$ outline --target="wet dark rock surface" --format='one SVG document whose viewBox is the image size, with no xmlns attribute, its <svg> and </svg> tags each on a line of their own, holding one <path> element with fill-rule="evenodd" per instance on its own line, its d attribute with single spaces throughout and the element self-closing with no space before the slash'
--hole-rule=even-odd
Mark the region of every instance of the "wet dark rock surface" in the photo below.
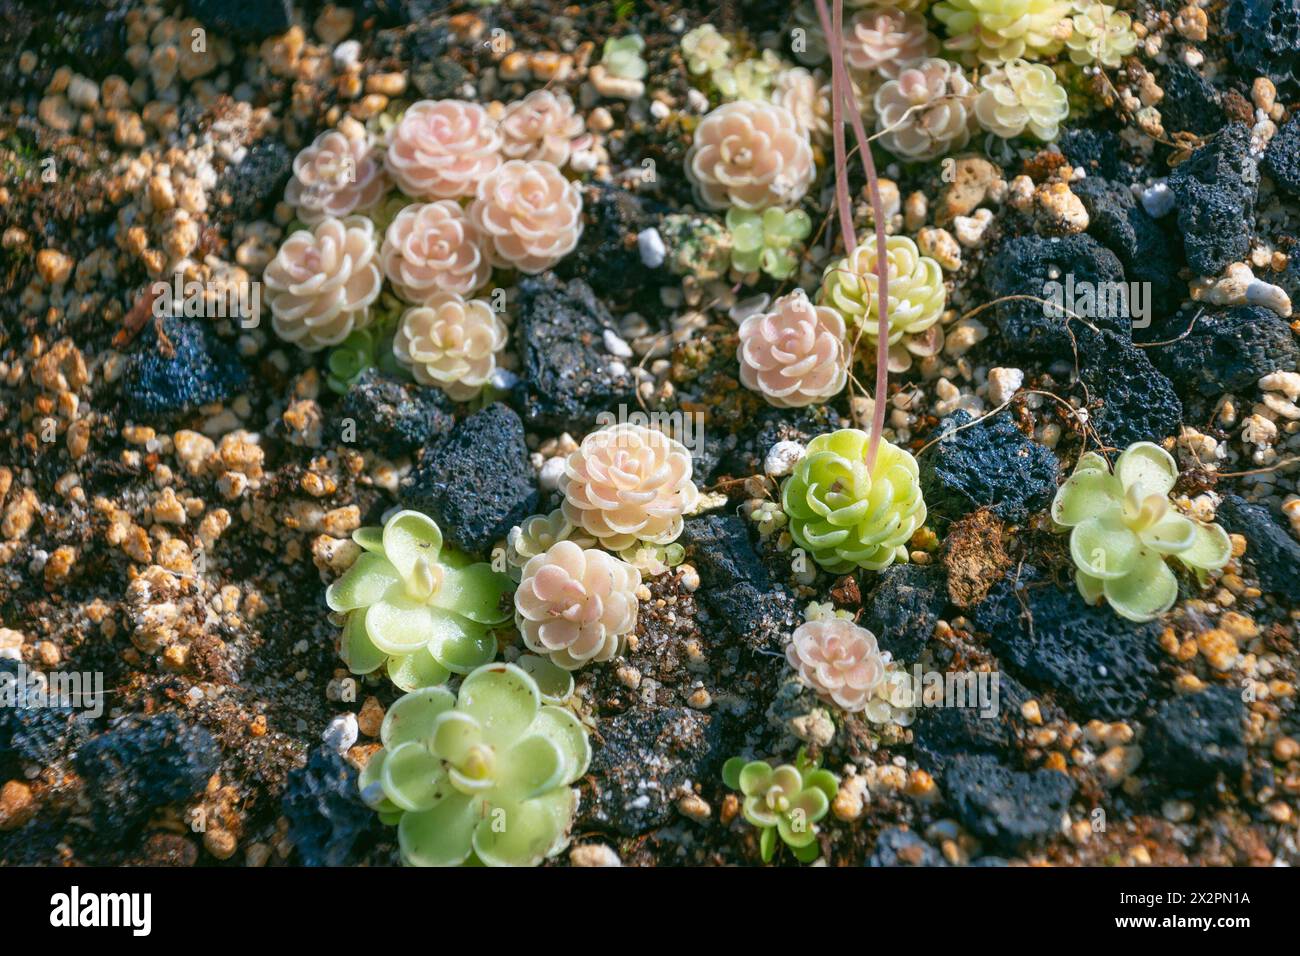
<svg viewBox="0 0 1300 956">
<path fill-rule="evenodd" d="M 1300 352 L 1288 322 L 1270 310 L 1259 306 L 1243 306 L 1230 309 L 1217 309 L 1199 305 L 1188 307 L 1151 330 L 1151 341 L 1170 342 L 1144 350 L 1153 362 L 1172 381 L 1184 401 L 1194 397 L 1213 398 L 1225 393 L 1253 389 L 1259 379 L 1275 371 L 1294 369 Z"/>
<path fill-rule="evenodd" d="M 1173 61 L 1166 66 L 1162 84 L 1165 94 L 1160 106 L 1162 121 L 1167 131 L 1184 131 L 1203 136 L 1214 133 L 1226 123 L 1221 104 L 1221 94 L 1204 77 L 1201 73 L 1184 63 Z"/>
<path fill-rule="evenodd" d="M 942 439 L 920 459 L 921 482 L 928 508 L 938 520 L 952 521 L 982 506 L 990 506 L 998 517 L 1011 522 L 1024 521 L 1030 513 L 1045 506 L 1055 492 L 1058 466 L 1056 459 L 1049 449 L 1030 440 L 1016 426 L 1009 412 L 1005 411 Z M 952 431 L 974 420 L 968 411 L 960 410 L 939 423 L 937 435 Z"/>
<path fill-rule="evenodd" d="M 355 856 L 365 841 L 372 839 L 379 828 L 376 814 L 361 801 L 358 792 L 356 771 L 336 752 L 324 745 L 312 753 L 304 767 L 290 773 L 283 800 L 283 812 L 289 823 L 289 835 L 303 863 L 308 866 L 342 866 Z"/>
<path fill-rule="evenodd" d="M 351 418 L 355 425 L 358 443 L 390 455 L 409 453 L 422 448 L 448 433 L 454 425 L 454 407 L 443 392 L 390 378 L 376 369 L 367 369 L 349 389 L 342 402 L 341 419 Z"/>
<path fill-rule="evenodd" d="M 1254 223 L 1254 210 L 1259 183 L 1257 162 L 1250 152 L 1250 129 L 1243 124 L 1233 122 L 1171 173 L 1168 183 L 1177 203 L 1177 222 L 1182 235 L 1186 259 L 1193 271 L 1200 275 L 1216 276 L 1233 261 L 1241 260 L 1249 250 Z"/>
<path fill-rule="evenodd" d="M 1074 790 L 1074 784 L 1065 774 L 1049 770 L 1024 772 L 1007 769 L 988 755 L 955 757 L 943 778 L 949 801 L 962 823 L 980 838 L 989 841 L 994 849 L 1014 852 L 1052 835 L 1057 831 Z"/>
<path fill-rule="evenodd" d="M 975 610 L 976 628 L 988 634 L 990 648 L 1031 687 L 1052 691 L 1080 721 L 1095 718 L 1110 721 L 1136 716 L 1146 707 L 1158 685 L 1159 624 L 1135 624 L 1115 615 L 1108 606 L 1088 606 L 1075 591 L 1064 591 L 1024 570 L 1019 576 L 1002 581 Z"/>
<path fill-rule="evenodd" d="M 124 374 L 122 390 L 129 409 L 137 417 L 174 417 L 193 411 L 202 405 L 230 399 L 247 385 L 248 374 L 229 344 L 218 340 L 202 320 L 174 317 L 160 320 L 164 338 L 160 339 L 152 319 L 141 334 L 133 356 Z"/>
<path fill-rule="evenodd" d="M 626 358 L 610 354 L 604 333 L 616 331 L 611 313 L 583 280 L 575 279 L 564 285 L 551 274 L 521 279 L 515 340 L 520 356 L 519 383 L 516 390 L 524 419 L 531 428 L 546 428 L 581 433 L 591 428 L 601 411 L 616 413 L 618 404 L 633 406 L 633 385 Z"/>
<path fill-rule="evenodd" d="M 1034 696 L 1010 674 L 1000 672 L 997 676 L 997 701 L 992 700 L 992 684 L 988 683 L 989 697 L 981 707 L 976 683 L 973 696 L 969 682 L 963 684 L 964 706 L 931 706 L 919 708 L 914 726 L 913 749 L 918 765 L 932 773 L 943 774 L 955 758 L 970 754 L 981 754 L 1007 761 L 1014 760 L 1015 742 L 1026 726 L 1020 708 Z"/>
<path fill-rule="evenodd" d="M 290 0 L 257 0 L 251 3 L 240 0 L 188 0 L 187 11 L 209 28 L 243 40 L 259 40 L 285 31 L 292 23 L 292 8 Z"/>
<path fill-rule="evenodd" d="M 915 659 L 930 638 L 947 604 L 947 597 L 942 573 L 938 567 L 907 563 L 890 567 L 880 574 L 879 581 L 865 603 L 862 624 L 875 634 L 881 647 L 891 652 L 895 660 L 910 661 Z"/>
<path fill-rule="evenodd" d="M 1264 156 L 1263 165 L 1265 170 L 1279 188 L 1294 198 L 1300 198 L 1300 117 L 1296 117 L 1284 124 L 1269 143 Z"/>
<path fill-rule="evenodd" d="M 1237 495 L 1229 494 L 1224 496 L 1216 512 L 1216 520 L 1230 532 L 1241 534 L 1247 538 L 1248 544 L 1246 560 L 1255 566 L 1263 590 L 1282 596 L 1293 603 L 1300 602 L 1300 544 L 1271 514 L 1266 507 L 1248 502 Z"/>
<path fill-rule="evenodd" d="M 1176 786 L 1196 788 L 1212 782 L 1220 773 L 1228 775 L 1241 774 L 1246 758 L 1244 731 L 1245 709 L 1239 686 L 1222 685 L 1200 692 L 1167 700 L 1158 707 L 1149 726 L 1144 742 L 1146 768 Z"/>
<path fill-rule="evenodd" d="M 1092 415 L 1092 423 L 1105 443 L 1122 448 L 1136 441 L 1158 441 L 1168 435 L 1177 433 L 1183 417 L 1183 408 L 1171 382 L 1153 365 L 1145 350 L 1138 348 L 1126 338 L 1104 329 L 1099 336 L 1090 332 L 1081 336 L 1080 377 L 1093 398 L 1102 404 Z"/>
<path fill-rule="evenodd" d="M 1162 228 L 1137 202 L 1127 184 L 1090 176 L 1071 185 L 1071 190 L 1083 203 L 1090 217 L 1089 233 L 1118 256 L 1130 283 L 1148 283 L 1150 288 L 1141 293 L 1142 306 L 1151 310 L 1144 320 L 1150 321 L 1151 314 L 1162 315 L 1173 309 L 1186 291 L 1176 276 L 1180 265 Z M 1129 296 L 1129 317 L 1136 327 L 1144 319 L 1136 313 L 1138 302 Z"/>
<path fill-rule="evenodd" d="M 1266 75 L 1287 92 L 1293 93 L 1300 89 L 1300 3 L 1295 0 L 1230 0 L 1225 9 L 1224 21 L 1227 33 L 1231 34 L 1231 48 L 1234 60 L 1246 68 Z"/>
<path fill-rule="evenodd" d="M 792 629 L 795 620 L 795 603 L 783 588 L 774 583 L 772 576 L 751 545 L 746 520 L 737 515 L 707 515 L 687 520 L 680 540 L 696 564 L 702 583 L 699 596 L 714 623 L 755 650 L 780 650 L 782 633 Z"/>
<path fill-rule="evenodd" d="M 1104 283 L 1125 282 L 1124 268 L 1116 254 L 1086 234 L 1049 239 L 1031 235 L 1022 235 L 1005 240 L 990 261 L 987 281 L 991 298 L 1010 296 L 1033 296 L 1034 300 L 1015 300 L 999 304 L 994 311 L 995 321 L 1008 347 L 1015 352 L 1029 356 L 1067 358 L 1073 355 L 1071 332 L 1077 337 L 1082 324 L 1068 315 L 1046 315 L 1042 299 L 1049 299 L 1049 283 L 1060 283 L 1063 295 L 1068 280 L 1097 287 Z M 1128 316 L 1103 315 L 1087 318 L 1100 328 L 1129 334 Z"/>
<path fill-rule="evenodd" d="M 940 852 L 912 831 L 896 827 L 881 830 L 874 849 L 864 865 L 868 867 L 940 867 L 949 865 Z"/>
<path fill-rule="evenodd" d="M 473 555 L 485 556 L 497 540 L 504 538 L 512 526 L 535 512 L 539 494 L 528 456 L 522 423 L 510 407 L 497 403 L 461 421 L 452 432 L 428 447 L 400 493 L 404 506 L 427 512 L 439 525 L 449 543 Z"/>
<path fill-rule="evenodd" d="M 180 716 L 170 713 L 122 725 L 93 738 L 81 747 L 75 758 L 75 766 L 86 782 L 96 828 L 103 833 L 113 830 L 130 831 L 145 823 L 154 809 L 189 798 L 202 791 L 211 775 L 217 770 L 221 753 L 211 734 L 203 728 L 188 723 Z"/>
<path fill-rule="evenodd" d="M 249 147 L 244 157 L 236 164 L 227 167 L 219 183 L 219 189 L 229 197 L 231 202 L 227 209 L 238 220 L 247 221 L 268 214 L 283 195 L 283 189 L 292 172 L 293 154 L 284 143 L 274 137 L 263 137 Z"/>
</svg>

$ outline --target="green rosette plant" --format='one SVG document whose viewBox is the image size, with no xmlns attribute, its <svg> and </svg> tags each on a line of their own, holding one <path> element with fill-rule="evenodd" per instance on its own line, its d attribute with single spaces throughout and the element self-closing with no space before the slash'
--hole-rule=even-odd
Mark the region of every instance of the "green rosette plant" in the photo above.
<svg viewBox="0 0 1300 956">
<path fill-rule="evenodd" d="M 390 707 L 380 728 L 383 748 L 373 755 L 358 779 L 362 799 L 389 824 L 396 824 L 401 857 L 406 866 L 488 865 L 493 866 L 535 866 L 564 847 L 579 798 L 573 785 L 587 770 L 591 754 L 587 731 L 570 711 L 548 703 L 532 675 L 516 664 L 494 663 L 477 668 L 464 679 L 457 695 L 442 687 L 428 687 L 403 696 Z"/>
<path fill-rule="evenodd" d="M 866 467 L 870 436 L 859 429 L 844 429 L 815 437 L 782 488 L 782 507 L 789 520 L 789 531 L 797 544 L 809 552 L 821 568 L 838 575 L 860 568 L 879 571 L 907 558 L 907 542 L 926 520 L 927 511 L 920 486 L 918 466 L 910 452 L 882 440 L 873 469 Z"/>
<path fill-rule="evenodd" d="M 748 761 L 739 757 L 729 759 L 724 765 L 722 773 L 725 785 L 743 794 L 742 813 L 746 821 L 760 830 L 760 855 L 765 864 L 774 858 L 778 836 L 801 862 L 812 862 L 819 854 L 816 823 L 825 817 L 839 787 L 839 777 L 809 760 L 801 752 L 795 764 L 784 764 L 775 768 L 764 761 Z"/>
<path fill-rule="evenodd" d="M 364 549 L 350 569 L 327 589 L 326 601 L 332 611 L 347 614 L 340 651 L 351 672 L 366 675 L 384 665 L 396 686 L 408 691 L 444 683 L 451 673 L 465 674 L 495 658 L 497 647 L 491 627 L 509 619 L 513 609 L 503 599 L 515 586 L 509 577 L 444 546 L 440 529 L 432 519 L 414 510 L 396 512 L 382 527 L 362 527 L 353 533 L 353 540 Z"/>
<path fill-rule="evenodd" d="M 1051 507 L 1052 518 L 1061 529 L 1070 529 L 1070 553 L 1076 568 L 1076 585 L 1086 601 L 1095 605 L 1104 598 L 1118 615 L 1137 622 L 1151 621 L 1170 609 L 1178 597 L 1178 582 L 1166 559 L 1174 557 L 1205 583 L 1208 572 L 1222 568 L 1232 556 L 1229 535 L 1218 524 L 1198 522 L 1177 512 L 1168 497 L 1178 477 L 1177 463 L 1169 453 L 1151 442 L 1139 442 L 1129 446 L 1118 458 L 1112 471 L 1107 460 L 1097 453 L 1083 454 L 1072 476 L 1058 489 Z"/>
<path fill-rule="evenodd" d="M 803 242 L 811 232 L 812 222 L 808 214 L 799 209 L 789 210 L 773 207 L 759 212 L 732 207 L 727 211 L 726 224 L 732 238 L 732 266 L 743 273 L 763 272 L 776 279 L 787 279 L 797 270 Z"/>
</svg>

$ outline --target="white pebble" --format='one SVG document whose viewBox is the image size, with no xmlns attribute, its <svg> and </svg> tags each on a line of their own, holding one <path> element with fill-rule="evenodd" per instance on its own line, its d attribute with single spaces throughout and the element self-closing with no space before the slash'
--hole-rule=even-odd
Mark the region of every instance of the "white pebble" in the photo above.
<svg viewBox="0 0 1300 956">
<path fill-rule="evenodd" d="M 357 741 L 359 732 L 357 717 L 349 712 L 333 718 L 322 735 L 323 742 L 341 755 L 346 753 Z"/>
<path fill-rule="evenodd" d="M 1007 367 L 995 367 L 989 371 L 989 400 L 996 406 L 1001 405 L 1010 400 L 1023 384 L 1025 375 L 1023 371 L 1017 368 Z"/>
<path fill-rule="evenodd" d="M 1173 211 L 1175 204 L 1175 198 L 1166 181 L 1160 180 L 1141 192 L 1140 201 L 1146 212 L 1154 218 L 1160 218 Z"/>
<path fill-rule="evenodd" d="M 622 358 L 628 358 L 632 356 L 633 352 L 631 347 L 611 329 L 606 329 L 603 333 L 603 339 L 606 350 L 613 355 Z"/>
<path fill-rule="evenodd" d="M 543 464 L 539 473 L 539 484 L 544 490 L 553 491 L 557 489 L 560 477 L 564 474 L 566 458 L 561 455 L 547 459 Z"/>
<path fill-rule="evenodd" d="M 805 456 L 805 447 L 798 442 L 787 440 L 779 442 L 770 449 L 765 458 L 764 470 L 767 475 L 777 478 L 790 474 L 799 460 Z"/>
<path fill-rule="evenodd" d="M 502 391 L 509 391 L 513 389 L 519 380 L 517 375 L 512 371 L 502 368 L 495 368 L 488 379 L 493 388 Z"/>
<path fill-rule="evenodd" d="M 662 265 L 666 257 L 666 246 L 658 230 L 652 227 L 641 231 L 637 237 L 638 250 L 643 263 L 647 268 L 656 269 Z"/>
<path fill-rule="evenodd" d="M 344 69 L 353 64 L 358 62 L 361 50 L 361 44 L 356 40 L 346 40 L 335 47 L 332 54 L 333 60 L 337 68 Z"/>
</svg>

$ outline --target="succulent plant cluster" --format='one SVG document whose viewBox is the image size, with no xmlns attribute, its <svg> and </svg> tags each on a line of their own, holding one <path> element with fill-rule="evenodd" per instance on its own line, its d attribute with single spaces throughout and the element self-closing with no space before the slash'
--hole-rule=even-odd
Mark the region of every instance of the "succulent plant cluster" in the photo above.
<svg viewBox="0 0 1300 956">
<path fill-rule="evenodd" d="M 1178 597 L 1178 581 L 1167 561 L 1172 557 L 1203 580 L 1208 572 L 1222 568 L 1231 559 L 1232 549 L 1227 533 L 1217 524 L 1200 522 L 1179 513 L 1168 497 L 1178 478 L 1177 462 L 1163 449 L 1148 441 L 1130 445 L 1116 460 L 1113 471 L 1106 459 L 1096 453 L 1085 454 L 1068 480 L 1057 491 L 1050 512 L 1057 525 L 1070 531 L 1070 552 L 1076 568 L 1076 585 L 1089 604 L 1104 600 L 1121 616 L 1139 622 L 1152 620 L 1170 609 Z"/>
<path fill-rule="evenodd" d="M 778 836 L 800 862 L 812 862 L 819 854 L 817 824 L 827 813 L 839 787 L 839 777 L 800 754 L 795 764 L 783 764 L 774 768 L 766 761 L 731 758 L 723 767 L 723 779 L 727 786 L 742 793 L 741 811 L 745 820 L 760 831 L 760 855 L 764 863 L 771 862 L 776 853 Z"/>
<path fill-rule="evenodd" d="M 398 511 L 380 527 L 362 527 L 353 533 L 353 539 L 363 550 L 349 570 L 326 590 L 326 602 L 331 610 L 346 616 L 339 652 L 353 674 L 369 674 L 384 666 L 395 684 L 406 691 L 444 683 L 452 673 L 465 674 L 495 658 L 497 646 L 492 628 L 508 620 L 511 611 L 502 599 L 512 588 L 512 580 L 483 563 L 475 563 L 443 544 L 441 531 L 433 520 L 416 511 Z"/>
<path fill-rule="evenodd" d="M 426 687 L 403 696 L 388 709 L 380 729 L 383 748 L 372 755 L 358 779 L 362 798 L 387 824 L 396 824 L 402 861 L 414 866 L 455 866 L 473 863 L 491 866 L 534 866 L 560 850 L 566 842 L 579 795 L 572 785 L 586 772 L 591 754 L 587 731 L 571 712 L 548 701 L 533 676 L 520 665 L 498 663 L 482 665 L 467 675 L 456 694 L 442 687 Z"/>
<path fill-rule="evenodd" d="M 861 568 L 878 572 L 908 557 L 906 544 L 926 520 L 927 512 L 920 486 L 917 462 L 908 451 L 882 440 L 874 467 L 867 468 L 869 434 L 857 429 L 843 429 L 816 437 L 807 445 L 807 452 L 781 487 L 781 500 L 794 541 L 809 552 L 818 565 L 830 573 L 842 574 Z"/>
</svg>

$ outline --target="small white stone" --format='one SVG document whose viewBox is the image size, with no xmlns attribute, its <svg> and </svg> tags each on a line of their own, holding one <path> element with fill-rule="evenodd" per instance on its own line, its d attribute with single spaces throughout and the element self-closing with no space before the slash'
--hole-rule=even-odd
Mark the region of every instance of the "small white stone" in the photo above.
<svg viewBox="0 0 1300 956">
<path fill-rule="evenodd" d="M 573 847 L 570 852 L 570 863 L 576 867 L 618 867 L 622 865 L 621 861 L 616 852 L 608 846 L 603 844 L 581 844 Z"/>
<path fill-rule="evenodd" d="M 1154 218 L 1160 218 L 1172 212 L 1175 206 L 1175 198 L 1165 180 L 1160 180 L 1141 192 L 1140 201 L 1146 212 Z"/>
<path fill-rule="evenodd" d="M 557 489 L 560 477 L 564 474 L 566 457 L 557 456 L 547 459 L 543 464 L 539 473 L 539 484 L 544 490 L 553 491 Z"/>
<path fill-rule="evenodd" d="M 1025 376 L 1023 370 L 1011 367 L 995 367 L 989 371 L 989 400 L 996 406 L 1001 405 L 1010 400 L 1023 384 Z"/>
<path fill-rule="evenodd" d="M 611 329 L 605 329 L 603 333 L 603 339 L 606 350 L 611 354 L 620 358 L 630 358 L 633 354 L 632 348 L 628 344 Z"/>
<path fill-rule="evenodd" d="M 494 389 L 501 391 L 509 391 L 513 389 L 519 380 L 517 375 L 508 369 L 498 368 L 493 370 L 489 377 L 489 382 Z"/>
<path fill-rule="evenodd" d="M 356 40 L 346 40 L 335 47 L 332 54 L 332 58 L 337 68 L 344 69 L 353 64 L 358 62 L 361 50 L 361 44 Z"/>
<path fill-rule="evenodd" d="M 652 227 L 640 232 L 637 237 L 638 250 L 643 263 L 647 268 L 656 269 L 662 265 L 666 257 L 666 246 L 658 230 Z"/>
<path fill-rule="evenodd" d="M 798 442 L 787 440 L 779 442 L 771 448 L 766 456 L 764 464 L 764 470 L 767 475 L 777 478 L 790 474 L 799 460 L 805 456 L 805 447 Z"/>
<path fill-rule="evenodd" d="M 323 742 L 341 755 L 346 753 L 357 741 L 359 733 L 358 722 L 355 714 L 349 712 L 333 718 L 322 735 Z"/>
<path fill-rule="evenodd" d="M 1280 287 L 1257 278 L 1248 283 L 1245 292 L 1245 297 L 1248 304 L 1260 306 L 1267 308 L 1283 318 L 1289 318 L 1292 313 L 1292 304 L 1288 294 Z"/>
</svg>

